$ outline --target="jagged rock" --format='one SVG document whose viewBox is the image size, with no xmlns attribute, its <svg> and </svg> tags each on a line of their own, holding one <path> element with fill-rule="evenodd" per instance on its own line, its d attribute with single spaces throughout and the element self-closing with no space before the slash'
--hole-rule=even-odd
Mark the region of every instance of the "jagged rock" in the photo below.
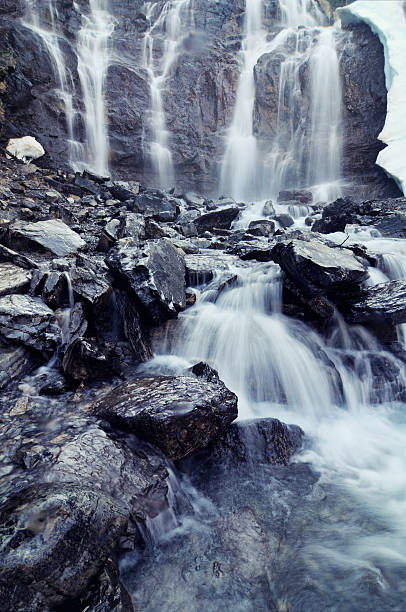
<svg viewBox="0 0 406 612">
<path fill-rule="evenodd" d="M 233 221 L 238 217 L 240 210 L 237 206 L 222 209 L 202 215 L 196 219 L 194 223 L 199 234 L 202 234 L 207 231 L 212 231 L 214 228 L 219 229 L 229 229 Z"/>
<path fill-rule="evenodd" d="M 11 246 L 17 249 L 50 253 L 62 257 L 77 253 L 78 250 L 84 248 L 86 244 L 79 235 L 69 228 L 66 224 L 59 220 L 53 219 L 54 220 L 40 221 L 34 223 L 16 222 L 9 227 L 8 234 L 8 240 Z"/>
<path fill-rule="evenodd" d="M 142 248 L 129 239 L 119 240 L 115 248 L 111 250 L 106 260 L 113 273 L 131 290 L 144 314 L 153 324 L 160 324 L 171 318 L 177 317 L 178 312 L 186 308 L 185 283 L 185 266 L 184 257 L 169 239 L 163 238 L 159 240 L 148 242 Z"/>
<path fill-rule="evenodd" d="M 135 379 L 120 386 L 93 404 L 93 412 L 120 428 L 134 433 L 139 437 L 159 448 L 171 460 L 180 459 L 207 445 L 210 441 L 224 431 L 237 416 L 237 397 L 219 380 L 204 380 L 190 376 L 172 377 L 161 376 Z"/>
<path fill-rule="evenodd" d="M 64 376 L 64 375 L 57 371 L 52 369 L 48 369 L 45 373 L 36 375 L 35 384 L 37 388 L 40 395 L 51 396 L 57 396 L 62 394 L 66 392 L 70 389 L 70 385 Z"/>
<path fill-rule="evenodd" d="M 41 144 L 32 136 L 25 136 L 25 137 L 9 139 L 6 151 L 18 159 L 26 163 L 34 159 L 38 159 L 44 155 L 45 151 Z"/>
<path fill-rule="evenodd" d="M 119 373 L 119 367 L 117 357 L 112 348 L 101 345 L 92 339 L 76 338 L 67 346 L 62 362 L 62 367 L 65 374 L 70 378 L 77 381 L 88 380 L 103 380 L 111 378 L 114 373 Z"/>
<path fill-rule="evenodd" d="M 331 320 L 334 315 L 334 306 L 326 299 L 322 296 L 306 297 L 295 283 L 289 277 L 285 276 L 283 280 L 283 313 L 288 316 L 292 316 L 317 325 L 321 324 L 323 325 Z"/>
<path fill-rule="evenodd" d="M 138 241 L 144 241 L 146 234 L 146 221 L 142 215 L 137 213 L 126 213 L 120 220 L 118 232 L 118 238 L 133 238 Z"/>
<path fill-rule="evenodd" d="M 282 242 L 275 245 L 272 250 L 273 260 L 280 265 L 282 269 L 303 292 L 306 297 L 312 297 L 322 294 L 326 294 L 336 291 L 341 291 L 356 284 L 360 284 L 367 276 L 364 266 L 355 258 L 351 251 L 344 249 L 333 249 L 319 242 L 307 242 L 300 240 L 293 240 L 289 242 Z"/>
<path fill-rule="evenodd" d="M 134 353 L 135 360 L 138 364 L 146 361 L 152 357 L 152 352 L 147 334 L 142 325 L 141 318 L 135 303 L 125 291 L 121 291 L 118 295 L 118 306 L 120 311 L 123 324 L 123 329 L 125 337 L 130 343 Z"/>
<path fill-rule="evenodd" d="M 140 186 L 139 183 L 132 182 L 117 181 L 110 184 L 108 188 L 112 196 L 123 202 L 128 200 L 132 200 L 135 196 L 139 194 L 139 190 Z"/>
<path fill-rule="evenodd" d="M 255 236 L 262 236 L 266 237 L 274 233 L 275 229 L 275 225 L 272 221 L 266 220 L 258 220 L 250 222 L 247 233 L 251 234 Z"/>
<path fill-rule="evenodd" d="M 8 385 L 12 381 L 17 380 L 30 373 L 35 367 L 39 365 L 39 360 L 35 353 L 23 346 L 12 347 L 0 345 L 0 389 L 2 389 Z"/>
<path fill-rule="evenodd" d="M 99 269 L 95 272 L 83 267 L 75 267 L 71 269 L 69 274 L 75 299 L 83 301 L 89 310 L 96 316 L 102 312 L 107 307 L 112 292 L 112 288 L 108 279 L 108 274 L 104 271 Z"/>
<path fill-rule="evenodd" d="M 48 307 L 54 310 L 60 307 L 69 305 L 69 300 L 67 279 L 65 273 L 55 270 L 51 270 L 43 274 L 39 272 L 34 273 L 33 279 L 31 285 L 31 292 L 36 295 L 41 294 L 42 299 Z"/>
<path fill-rule="evenodd" d="M 134 199 L 132 205 L 133 210 L 144 215 L 149 216 L 158 221 L 174 221 L 179 213 L 178 203 L 175 199 L 167 197 L 166 195 L 158 191 L 149 190 L 137 195 Z"/>
<path fill-rule="evenodd" d="M 8 295 L 0 298 L 0 336 L 7 341 L 19 343 L 45 353 L 53 353 L 61 339 L 61 330 L 57 324 L 55 315 L 52 310 L 45 305 L 40 299 L 31 297 L 26 295 L 19 295 Z"/>
<path fill-rule="evenodd" d="M 345 314 L 347 322 L 377 325 L 396 325 L 406 322 L 406 281 L 392 281 L 363 289 L 359 296 L 354 296 L 355 299 L 349 303 L 349 310 Z"/>
<path fill-rule="evenodd" d="M 30 270 L 38 268 L 38 264 L 29 258 L 24 256 L 10 249 L 3 245 L 0 245 L 0 262 L 8 262 L 25 269 Z"/>
<path fill-rule="evenodd" d="M 48 485 L 43 484 L 26 488 L 12 496 L 0 510 L 0 522 L 3 534 L 2 557 L 0 568 L 0 590 L 2 605 L 7 609 L 23 609 L 35 612 L 53 609 L 67 600 L 73 600 L 84 592 L 92 579 L 97 577 L 111 551 L 118 546 L 120 536 L 124 532 L 127 521 L 127 514 L 124 506 L 104 493 L 71 485 L 66 486 Z"/>
<path fill-rule="evenodd" d="M 322 218 L 316 221 L 311 230 L 322 233 L 343 232 L 347 224 L 355 224 L 363 226 L 374 226 L 384 237 L 401 238 L 406 238 L 406 198 L 399 198 L 383 200 L 374 200 L 357 203 L 349 198 L 339 199 L 325 207 L 322 213 Z"/>
<path fill-rule="evenodd" d="M 0 297 L 9 294 L 23 293 L 29 288 L 31 277 L 31 273 L 11 263 L 0 263 Z"/>
</svg>

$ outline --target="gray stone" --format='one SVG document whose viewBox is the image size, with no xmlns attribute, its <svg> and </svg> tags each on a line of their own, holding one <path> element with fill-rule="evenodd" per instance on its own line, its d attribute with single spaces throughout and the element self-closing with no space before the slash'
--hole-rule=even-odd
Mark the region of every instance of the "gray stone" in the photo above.
<svg viewBox="0 0 406 612">
<path fill-rule="evenodd" d="M 66 224 L 59 220 L 55 219 L 46 221 L 39 221 L 35 223 L 16 222 L 10 226 L 8 239 L 11 246 L 24 250 L 51 253 L 59 257 L 63 257 L 77 253 L 78 250 L 84 248 L 86 244 L 79 235 L 69 228 Z"/>
<path fill-rule="evenodd" d="M 350 309 L 346 316 L 347 321 L 353 323 L 357 323 L 377 325 L 397 325 L 406 322 L 406 281 L 393 281 L 364 289 L 358 297 L 351 304 Z"/>
<path fill-rule="evenodd" d="M 31 273 L 11 263 L 0 263 L 0 297 L 9 294 L 23 293 L 29 288 L 31 277 Z"/>
<path fill-rule="evenodd" d="M 17 380 L 30 373 L 39 363 L 38 357 L 30 350 L 23 346 L 4 346 L 0 345 L 0 389 L 2 389 L 8 385 L 12 381 Z"/>
<path fill-rule="evenodd" d="M 212 231 L 214 228 L 219 229 L 229 229 L 233 221 L 238 217 L 240 210 L 238 207 L 234 206 L 233 207 L 221 209 L 216 211 L 207 213 L 197 218 L 194 223 L 199 234 L 203 234 L 207 231 Z"/>
</svg>

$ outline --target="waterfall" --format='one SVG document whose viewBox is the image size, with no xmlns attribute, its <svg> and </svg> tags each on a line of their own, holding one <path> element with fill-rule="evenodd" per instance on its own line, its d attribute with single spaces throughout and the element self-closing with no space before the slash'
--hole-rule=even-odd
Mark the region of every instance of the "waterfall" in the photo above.
<svg viewBox="0 0 406 612">
<path fill-rule="evenodd" d="M 338 196 L 337 182 L 340 177 L 341 161 L 341 88 L 335 39 L 335 30 L 330 27 L 321 27 L 325 18 L 313 0 L 280 0 L 281 24 L 283 28 L 270 42 L 263 23 L 263 2 L 259 0 L 247 0 L 246 7 L 244 37 L 242 48 L 243 66 L 238 87 L 233 120 L 226 139 L 226 149 L 221 168 L 221 191 L 233 195 L 236 199 L 245 201 L 276 197 L 280 190 L 291 187 L 301 187 L 312 188 L 317 199 L 331 200 Z M 282 55 L 279 78 L 279 90 L 276 131 L 271 143 L 260 143 L 258 136 L 254 133 L 253 116 L 255 107 L 255 67 L 262 56 L 267 53 Z M 303 90 L 303 72 L 308 69 L 310 106 Z"/>
<path fill-rule="evenodd" d="M 68 162 L 75 171 L 87 169 L 99 175 L 108 175 L 109 143 L 105 115 L 104 85 L 109 63 L 109 39 L 114 29 L 115 22 L 108 10 L 108 0 L 89 0 L 88 13 L 82 13 L 81 24 L 74 45 L 66 38 L 61 28 L 62 21 L 58 13 L 56 0 L 46 0 L 44 8 L 38 0 L 26 0 L 27 7 L 24 24 L 43 41 L 53 65 L 58 88 L 56 92 L 62 102 L 68 141 Z M 74 55 L 77 67 L 77 75 L 73 72 L 67 53 Z M 79 15 L 81 11 L 79 4 L 74 1 L 73 6 Z M 84 127 L 84 140 L 80 132 L 81 122 Z"/>
<path fill-rule="evenodd" d="M 148 2 L 146 15 L 151 24 L 145 35 L 144 44 L 143 63 L 148 75 L 151 95 L 151 103 L 149 120 L 150 136 L 145 143 L 145 155 L 150 158 L 153 173 L 159 187 L 164 188 L 173 186 L 175 177 L 173 157 L 170 147 L 170 133 L 167 127 L 164 106 L 163 94 L 172 70 L 176 65 L 179 53 L 184 39 L 193 26 L 193 17 L 192 0 L 171 0 L 166 2 L 161 6 L 154 2 Z"/>
</svg>

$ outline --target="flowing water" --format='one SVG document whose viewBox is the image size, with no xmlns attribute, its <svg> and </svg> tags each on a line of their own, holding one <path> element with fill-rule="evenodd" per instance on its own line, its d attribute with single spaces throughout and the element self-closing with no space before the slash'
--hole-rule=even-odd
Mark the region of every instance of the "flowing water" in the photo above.
<svg viewBox="0 0 406 612">
<path fill-rule="evenodd" d="M 342 128 L 341 119 L 341 87 L 336 46 L 337 31 L 331 27 L 323 27 L 324 17 L 316 3 L 311 0 L 280 0 L 280 31 L 272 38 L 265 27 L 263 18 L 264 6 L 263 0 L 247 0 L 242 48 L 242 69 L 238 87 L 233 120 L 226 139 L 226 148 L 221 170 L 221 191 L 230 194 L 238 200 L 247 201 L 277 196 L 280 190 L 291 187 L 311 187 L 317 199 L 330 200 L 338 196 L 341 167 Z M 270 143 L 261 142 L 254 129 L 255 93 L 255 68 L 266 53 L 281 57 L 278 88 L 279 94 L 275 133 Z M 306 86 L 303 81 L 303 76 L 308 73 Z"/>
<path fill-rule="evenodd" d="M 144 141 L 147 155 L 150 159 L 158 187 L 164 188 L 173 187 L 175 176 L 173 157 L 170 146 L 170 132 L 167 127 L 164 106 L 164 96 L 170 75 L 175 68 L 179 53 L 182 48 L 183 41 L 193 28 L 193 0 L 170 0 L 162 4 L 154 2 L 146 2 L 146 15 L 151 24 L 145 35 L 143 60 L 149 79 L 151 102 L 149 122 L 150 135 Z"/>
<path fill-rule="evenodd" d="M 73 169 L 79 171 L 87 169 L 101 176 L 108 175 L 109 149 L 107 122 L 105 115 L 105 81 L 110 60 L 109 39 L 114 29 L 115 22 L 108 9 L 110 0 L 89 0 L 88 10 L 82 12 L 80 4 L 74 1 L 74 7 L 81 16 L 81 25 L 73 43 L 66 37 L 62 29 L 63 20 L 59 16 L 56 0 L 26 0 L 26 11 L 24 25 L 41 38 L 52 62 L 57 84 L 57 94 L 61 101 L 64 119 L 66 126 L 68 146 L 68 160 Z M 71 64 L 73 55 L 73 67 L 77 62 L 77 74 Z M 83 124 L 84 135 L 81 128 Z"/>
</svg>

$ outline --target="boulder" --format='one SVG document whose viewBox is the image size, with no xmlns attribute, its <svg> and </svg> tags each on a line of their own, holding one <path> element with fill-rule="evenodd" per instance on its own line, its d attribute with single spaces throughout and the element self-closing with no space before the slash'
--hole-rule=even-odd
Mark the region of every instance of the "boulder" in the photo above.
<svg viewBox="0 0 406 612">
<path fill-rule="evenodd" d="M 104 346 L 94 340 L 86 338 L 86 339 L 79 337 L 70 342 L 66 349 L 62 362 L 62 368 L 64 372 L 69 378 L 77 381 L 88 380 L 101 380 L 110 379 L 115 373 L 119 373 L 119 366 L 116 354 L 111 347 Z"/>
<path fill-rule="evenodd" d="M 0 263 L 0 297 L 9 294 L 24 293 L 29 287 L 31 278 L 31 274 L 30 272 L 11 263 Z"/>
<path fill-rule="evenodd" d="M 39 299 L 30 296 L 14 294 L 16 295 L 8 295 L 0 298 L 0 336 L 7 341 L 19 343 L 47 354 L 52 354 L 61 340 L 61 330 L 57 323 L 54 312 Z"/>
<path fill-rule="evenodd" d="M 109 184 L 108 188 L 112 196 L 118 200 L 122 202 L 126 201 L 131 200 L 139 193 L 140 184 L 136 182 L 115 181 Z"/>
<path fill-rule="evenodd" d="M 273 260 L 280 265 L 282 269 L 287 275 L 302 291 L 306 297 L 312 297 L 333 292 L 359 284 L 368 276 L 364 267 L 349 250 L 329 247 L 317 241 L 309 242 L 298 240 L 293 240 L 289 242 L 282 242 L 275 245 L 272 250 Z"/>
<path fill-rule="evenodd" d="M 280 225 L 283 229 L 285 229 L 294 225 L 294 219 L 289 214 L 285 213 L 280 213 L 282 214 L 275 215 L 274 218 Z"/>
<path fill-rule="evenodd" d="M 273 204 L 272 200 L 267 200 L 269 201 L 266 201 L 263 208 L 262 213 L 265 216 L 274 217 L 276 213 Z"/>
<path fill-rule="evenodd" d="M 112 288 L 107 277 L 109 273 L 99 269 L 94 272 L 84 267 L 75 267 L 71 269 L 69 274 L 75 299 L 83 301 L 87 307 L 94 315 L 98 315 L 103 309 L 107 308 L 110 297 L 112 292 Z"/>
<path fill-rule="evenodd" d="M 14 251 L 3 245 L 0 245 L 0 262 L 6 262 L 11 263 L 17 266 L 28 270 L 32 270 L 38 268 L 38 264 L 29 258 Z"/>
<path fill-rule="evenodd" d="M 186 307 L 185 282 L 185 264 L 184 257 L 168 238 L 162 238 L 155 241 L 151 241 L 140 247 L 132 239 L 123 239 L 119 240 L 116 247 L 110 251 L 106 261 L 115 276 L 120 280 L 124 287 L 130 289 L 147 320 L 154 324 L 158 325 L 175 316 Z"/>
<path fill-rule="evenodd" d="M 65 223 L 57 219 L 40 221 L 34 223 L 22 222 L 15 222 L 9 227 L 8 234 L 8 241 L 13 248 L 30 251 L 36 251 L 50 253 L 59 257 L 63 257 L 75 254 L 86 245 L 85 241 L 75 232 L 68 227 Z"/>
<path fill-rule="evenodd" d="M 393 281 L 381 284 L 366 288 L 349 304 L 349 308 L 345 315 L 347 321 L 351 323 L 356 323 L 376 325 L 397 325 L 402 323 L 406 323 L 406 281 Z"/>
<path fill-rule="evenodd" d="M 34 159 L 38 159 L 44 155 L 45 151 L 41 144 L 32 136 L 27 136 L 19 138 L 13 138 L 9 139 L 8 144 L 6 148 L 6 152 L 20 160 L 27 163 Z"/>
<path fill-rule="evenodd" d="M 207 231 L 212 231 L 214 228 L 219 229 L 230 229 L 232 222 L 238 217 L 240 210 L 236 205 L 231 207 L 222 209 L 202 215 L 194 221 L 198 234 L 202 234 Z"/>
<path fill-rule="evenodd" d="M 174 221 L 179 213 L 179 209 L 177 200 L 167 196 L 161 192 L 152 190 L 148 190 L 136 196 L 133 200 L 131 207 L 133 211 L 151 217 L 157 221 Z"/>
<path fill-rule="evenodd" d="M 251 234 L 255 236 L 262 236 L 266 237 L 274 233 L 275 229 L 275 225 L 272 221 L 266 220 L 258 220 L 250 222 L 247 233 Z"/>
<path fill-rule="evenodd" d="M 3 535 L 2 557 L 0 563 L 0 594 L 3 607 L 8 610 L 22 609 L 36 611 L 55 609 L 66 600 L 74 600 L 86 591 L 87 586 L 99 573 L 112 550 L 118 546 L 120 537 L 126 528 L 127 516 L 124 505 L 101 492 L 71 485 L 63 486 L 43 484 L 29 487 L 12 496 L 0 510 L 0 519 Z"/>
<path fill-rule="evenodd" d="M 133 350 L 135 362 L 140 363 L 144 362 L 152 358 L 152 353 L 149 338 L 142 324 L 139 312 L 136 305 L 127 292 L 123 291 L 118 292 L 117 301 L 123 325 L 124 336 L 129 342 Z"/>
<path fill-rule="evenodd" d="M 394 198 L 383 200 L 373 200 L 357 203 L 349 198 L 339 199 L 325 207 L 322 213 L 322 218 L 316 221 L 312 227 L 313 231 L 323 233 L 344 232 L 347 224 L 355 224 L 363 226 L 374 226 L 384 237 L 401 238 L 406 238 L 406 198 Z"/>
<path fill-rule="evenodd" d="M 207 379 L 190 376 L 168 377 L 160 376 L 135 379 L 121 385 L 93 404 L 92 412 L 105 419 L 115 426 L 134 433 L 140 438 L 156 446 L 171 460 L 176 460 L 186 456 L 208 445 L 211 440 L 222 433 L 237 416 L 237 397 L 218 379 Z"/>
</svg>

